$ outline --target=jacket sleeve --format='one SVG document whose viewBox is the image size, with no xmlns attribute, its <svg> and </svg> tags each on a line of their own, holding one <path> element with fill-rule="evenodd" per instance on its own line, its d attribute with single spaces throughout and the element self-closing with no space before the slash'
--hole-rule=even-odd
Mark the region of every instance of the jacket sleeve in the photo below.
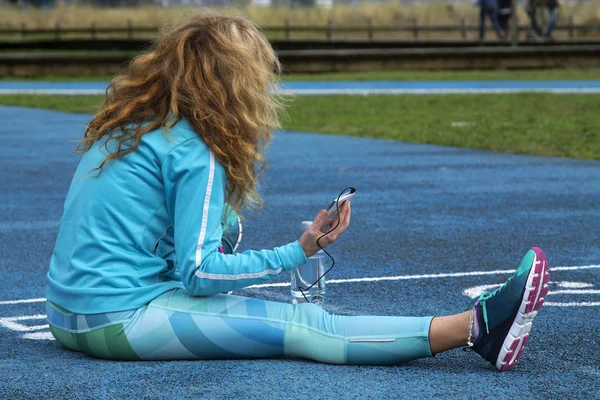
<svg viewBox="0 0 600 400">
<path fill-rule="evenodd" d="M 180 144 L 169 152 L 162 161 L 162 172 L 166 198 L 166 205 L 174 230 L 175 253 L 184 286 L 190 295 L 205 296 L 242 288 L 265 281 L 282 272 L 291 270 L 307 261 L 305 254 L 298 241 L 271 250 L 251 251 L 227 255 L 219 252 L 222 234 L 221 219 L 224 203 L 226 177 L 224 169 L 212 152 L 198 137 L 188 140 Z"/>
</svg>

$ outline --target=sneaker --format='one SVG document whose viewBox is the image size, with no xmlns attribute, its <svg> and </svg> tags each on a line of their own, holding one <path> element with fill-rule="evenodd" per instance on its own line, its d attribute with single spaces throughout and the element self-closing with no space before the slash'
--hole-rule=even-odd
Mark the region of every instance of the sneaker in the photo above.
<svg viewBox="0 0 600 400">
<path fill-rule="evenodd" d="M 225 204 L 222 215 L 221 221 L 222 231 L 223 231 L 222 236 L 220 251 L 225 254 L 231 254 L 235 252 L 242 238 L 242 226 L 240 218 L 233 208 L 227 204 Z"/>
<path fill-rule="evenodd" d="M 528 341 L 533 319 L 541 307 L 548 292 L 549 268 L 545 254 L 541 249 L 534 247 L 527 253 L 516 271 L 507 281 L 504 285 L 492 292 L 483 292 L 475 301 L 475 313 L 478 325 L 478 332 L 473 344 L 473 350 L 501 371 L 509 370 L 515 365 L 522 354 Z"/>
</svg>

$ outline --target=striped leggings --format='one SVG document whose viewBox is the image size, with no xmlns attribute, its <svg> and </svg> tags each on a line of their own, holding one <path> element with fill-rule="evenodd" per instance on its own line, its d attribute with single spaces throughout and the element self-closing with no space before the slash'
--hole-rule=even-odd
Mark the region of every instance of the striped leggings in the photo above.
<svg viewBox="0 0 600 400">
<path fill-rule="evenodd" d="M 224 294 L 207 297 L 191 297 L 183 289 L 175 289 L 164 294 L 137 310 L 100 314 L 74 314 L 47 301 L 47 313 L 52 333 L 61 344 L 69 349 L 104 359 L 125 360 L 224 359 L 250 359 L 288 356 L 335 364 L 360 364 L 383 365 L 397 364 L 420 358 L 431 356 L 428 334 L 432 317 L 344 316 L 333 315 L 312 304 L 288 304 Z"/>
</svg>

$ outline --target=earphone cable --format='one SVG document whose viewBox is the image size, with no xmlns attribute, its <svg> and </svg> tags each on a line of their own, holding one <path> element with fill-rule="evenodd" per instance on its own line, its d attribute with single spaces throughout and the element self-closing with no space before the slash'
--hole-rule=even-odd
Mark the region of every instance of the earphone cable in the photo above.
<svg viewBox="0 0 600 400">
<path fill-rule="evenodd" d="M 332 232 L 337 229 L 341 222 L 341 219 L 339 211 L 339 199 L 348 189 L 352 189 L 351 187 L 347 187 L 341 191 L 336 199 L 335 203 L 336 207 L 337 221 L 336 225 L 330 229 L 318 238 L 316 242 L 319 248 L 331 259 L 332 263 L 330 267 L 312 284 L 308 287 L 303 287 L 297 286 L 297 288 L 301 293 L 307 303 L 310 303 L 304 291 L 310 290 L 312 288 L 326 275 L 332 270 L 335 265 L 335 260 L 331 254 L 321 246 L 320 241 L 321 239 Z"/>
</svg>

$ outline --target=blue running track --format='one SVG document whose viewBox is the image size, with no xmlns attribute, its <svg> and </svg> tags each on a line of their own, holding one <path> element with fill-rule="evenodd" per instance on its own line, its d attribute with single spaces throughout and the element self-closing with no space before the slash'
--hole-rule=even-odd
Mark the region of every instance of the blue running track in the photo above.
<svg viewBox="0 0 600 400">
<path fill-rule="evenodd" d="M 453 94 L 486 93 L 511 93 L 534 92 L 565 93 L 600 93 L 600 80 L 593 80 L 589 81 L 438 81 L 434 82 L 400 81 L 380 81 L 298 82 L 284 82 L 281 87 L 284 92 L 292 94 L 306 95 L 345 94 Z M 108 82 L 0 82 L 0 94 L 33 93 L 64 94 L 103 94 Z"/>
<path fill-rule="evenodd" d="M 595 399 L 600 397 L 600 202 L 600 162 L 516 155 L 349 137 L 290 132 L 279 132 L 268 150 L 269 168 L 261 188 L 265 203 L 264 210 L 249 216 L 244 228 L 244 248 L 271 248 L 296 239 L 299 221 L 309 219 L 346 185 L 356 186 L 352 225 L 331 249 L 338 262 L 328 278 L 328 310 L 339 314 L 442 315 L 462 311 L 470 300 L 464 290 L 478 286 L 502 283 L 532 245 L 545 249 L 551 266 L 551 293 L 535 322 L 527 350 L 513 371 L 499 373 L 473 353 L 457 350 L 395 367 L 332 366 L 297 360 L 260 360 L 153 362 L 113 362 L 94 359 L 62 349 L 50 336 L 43 317 L 45 274 L 56 236 L 64 198 L 79 157 L 70 152 L 91 116 L 0 106 L 1 169 L 0 192 L 0 249 L 2 256 L 0 303 L 0 399 L 112 399 L 116 398 L 197 399 L 246 399 L 493 398 L 497 399 L 556 398 Z M 246 295 L 287 302 L 290 287 L 270 286 L 239 291 Z M 290 277 L 278 276 L 274 282 L 285 284 Z M 347 280 L 354 278 L 368 278 L 360 282 Z"/>
</svg>

